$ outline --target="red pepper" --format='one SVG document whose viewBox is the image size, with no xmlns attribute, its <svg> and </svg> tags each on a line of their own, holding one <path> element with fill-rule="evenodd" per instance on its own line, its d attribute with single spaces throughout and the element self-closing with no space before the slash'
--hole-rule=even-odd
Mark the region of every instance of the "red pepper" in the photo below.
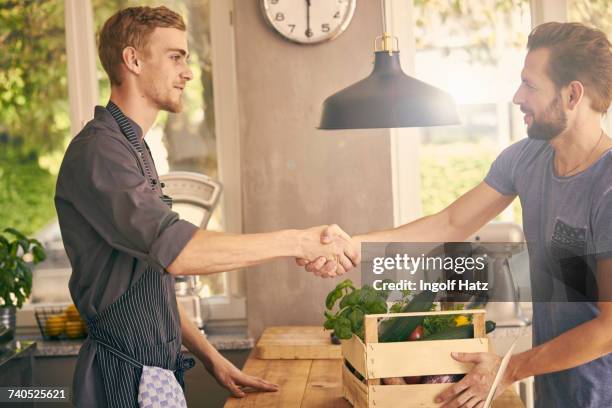
<svg viewBox="0 0 612 408">
<path fill-rule="evenodd" d="M 419 325 L 413 330 L 408 339 L 409 340 L 418 340 L 423 337 L 423 333 L 424 334 L 422 325 Z"/>
</svg>

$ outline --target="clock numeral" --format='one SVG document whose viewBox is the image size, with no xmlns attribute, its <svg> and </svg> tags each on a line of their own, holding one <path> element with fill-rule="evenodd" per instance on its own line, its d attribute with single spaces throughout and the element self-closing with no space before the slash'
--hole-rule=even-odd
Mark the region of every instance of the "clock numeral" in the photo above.
<svg viewBox="0 0 612 408">
<path fill-rule="evenodd" d="M 325 23 L 321 25 L 321 31 L 325 33 L 329 32 L 330 31 L 330 27 L 329 23 Z"/>
<path fill-rule="evenodd" d="M 296 26 L 295 24 L 291 24 L 287 25 L 292 29 L 290 29 L 290 33 L 294 33 L 293 32 Z"/>
<path fill-rule="evenodd" d="M 277 14 L 276 12 L 275 19 L 277 21 L 284 21 L 285 17 L 283 13 L 279 12 Z"/>
<path fill-rule="evenodd" d="M 333 16 L 333 18 L 338 19 L 336 18 L 340 18 L 340 13 L 338 10 Z"/>
</svg>

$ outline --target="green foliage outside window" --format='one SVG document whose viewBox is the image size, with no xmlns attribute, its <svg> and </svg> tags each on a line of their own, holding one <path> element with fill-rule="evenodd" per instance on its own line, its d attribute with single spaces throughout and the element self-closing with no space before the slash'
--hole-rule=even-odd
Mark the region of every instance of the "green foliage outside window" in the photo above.
<svg viewBox="0 0 612 408">
<path fill-rule="evenodd" d="M 55 217 L 53 197 L 57 165 L 52 163 L 63 150 L 69 134 L 69 125 L 64 20 L 64 2 L 54 0 L 22 1 L 6 1 L 0 2 L 0 41 L 2 48 L 0 55 L 0 230 L 9 227 L 17 228 L 27 235 L 34 233 Z"/>
<path fill-rule="evenodd" d="M 463 143 L 459 142 L 441 145 L 423 145 L 419 151 L 421 166 L 421 187 L 422 209 L 423 215 L 431 215 L 443 209 L 454 201 L 458 197 L 474 187 L 484 179 L 492 162 L 495 158 L 497 153 L 496 145 L 481 143 Z"/>
</svg>

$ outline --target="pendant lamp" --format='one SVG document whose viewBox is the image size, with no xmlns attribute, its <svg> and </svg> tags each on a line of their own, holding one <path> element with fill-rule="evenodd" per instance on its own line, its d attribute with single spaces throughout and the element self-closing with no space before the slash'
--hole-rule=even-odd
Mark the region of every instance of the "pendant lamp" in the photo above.
<svg viewBox="0 0 612 408">
<path fill-rule="evenodd" d="M 368 77 L 330 96 L 324 101 L 321 120 L 319 128 L 329 130 L 342 129 L 423 127 L 460 124 L 456 104 L 449 94 L 439 89 L 405 74 L 402 70 L 399 58 L 398 40 L 387 32 L 385 13 L 385 0 L 382 0 L 383 34 L 375 40 L 375 56 L 374 69 Z M 380 41 L 381 48 L 377 50 Z"/>
</svg>

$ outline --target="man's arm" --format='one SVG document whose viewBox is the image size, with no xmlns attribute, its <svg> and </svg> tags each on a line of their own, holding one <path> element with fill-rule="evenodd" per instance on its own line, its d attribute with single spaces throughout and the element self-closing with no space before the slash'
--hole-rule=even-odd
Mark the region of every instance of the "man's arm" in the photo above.
<svg viewBox="0 0 612 408">
<path fill-rule="evenodd" d="M 321 243 L 321 235 L 328 227 L 323 225 L 305 230 L 286 230 L 268 233 L 242 235 L 198 230 L 172 263 L 168 266 L 167 271 L 175 275 L 184 275 L 207 274 L 231 270 L 250 266 L 283 257 L 296 257 L 311 260 L 321 257 L 332 260 L 342 256 L 350 258 L 354 264 L 358 263 L 359 254 L 352 245 L 346 244 L 343 240 L 335 239 L 328 243 Z"/>
<path fill-rule="evenodd" d="M 463 241 L 500 213 L 512 202 L 515 197 L 503 195 L 484 182 L 481 183 L 457 199 L 442 211 L 433 215 L 424 217 L 391 230 L 368 233 L 354 237 L 360 242 L 444 242 Z"/>
<path fill-rule="evenodd" d="M 530 376 L 559 371 L 575 367 L 591 361 L 612 352 L 612 296 L 612 259 L 598 261 L 597 267 L 598 283 L 600 290 L 600 297 L 603 301 L 598 302 L 599 315 L 594 319 L 582 324 L 539 346 L 520 354 L 513 356 L 509 364 L 507 371 L 509 379 L 513 382 Z"/>
<path fill-rule="evenodd" d="M 368 233 L 354 236 L 352 242 L 357 252 L 361 253 L 361 243 L 366 242 L 446 242 L 463 241 L 504 210 L 514 199 L 515 195 L 503 195 L 484 182 L 481 183 L 460 197 L 442 211 L 433 215 L 424 217 L 417 220 L 393 229 Z M 321 257 L 310 263 L 303 259 L 296 259 L 297 265 L 306 266 L 306 271 L 325 273 L 333 269 L 334 263 Z"/>
<path fill-rule="evenodd" d="M 248 386 L 261 391 L 278 391 L 278 386 L 262 379 L 245 374 L 236 367 L 216 350 L 201 333 L 197 327 L 186 315 L 179 303 L 178 305 L 183 345 L 197 358 L 203 363 L 206 368 L 215 378 L 219 384 L 230 391 L 236 397 L 242 397 L 245 395 L 239 386 Z"/>
<path fill-rule="evenodd" d="M 498 394 L 513 383 L 527 377 L 565 370 L 587 363 L 612 352 L 612 302 L 607 301 L 612 297 L 612 259 L 607 259 L 598 262 L 597 267 L 598 283 L 600 291 L 599 295 L 604 301 L 598 302 L 599 315 L 595 318 L 576 327 L 545 343 L 522 353 L 512 356 L 501 383 L 497 391 Z M 492 353 L 456 353 L 455 359 L 462 362 L 476 363 L 474 367 L 462 380 L 439 395 L 442 401 L 449 401 L 442 408 L 462 407 L 466 400 L 475 397 L 484 400 L 492 383 L 500 363 L 500 357 Z"/>
</svg>

